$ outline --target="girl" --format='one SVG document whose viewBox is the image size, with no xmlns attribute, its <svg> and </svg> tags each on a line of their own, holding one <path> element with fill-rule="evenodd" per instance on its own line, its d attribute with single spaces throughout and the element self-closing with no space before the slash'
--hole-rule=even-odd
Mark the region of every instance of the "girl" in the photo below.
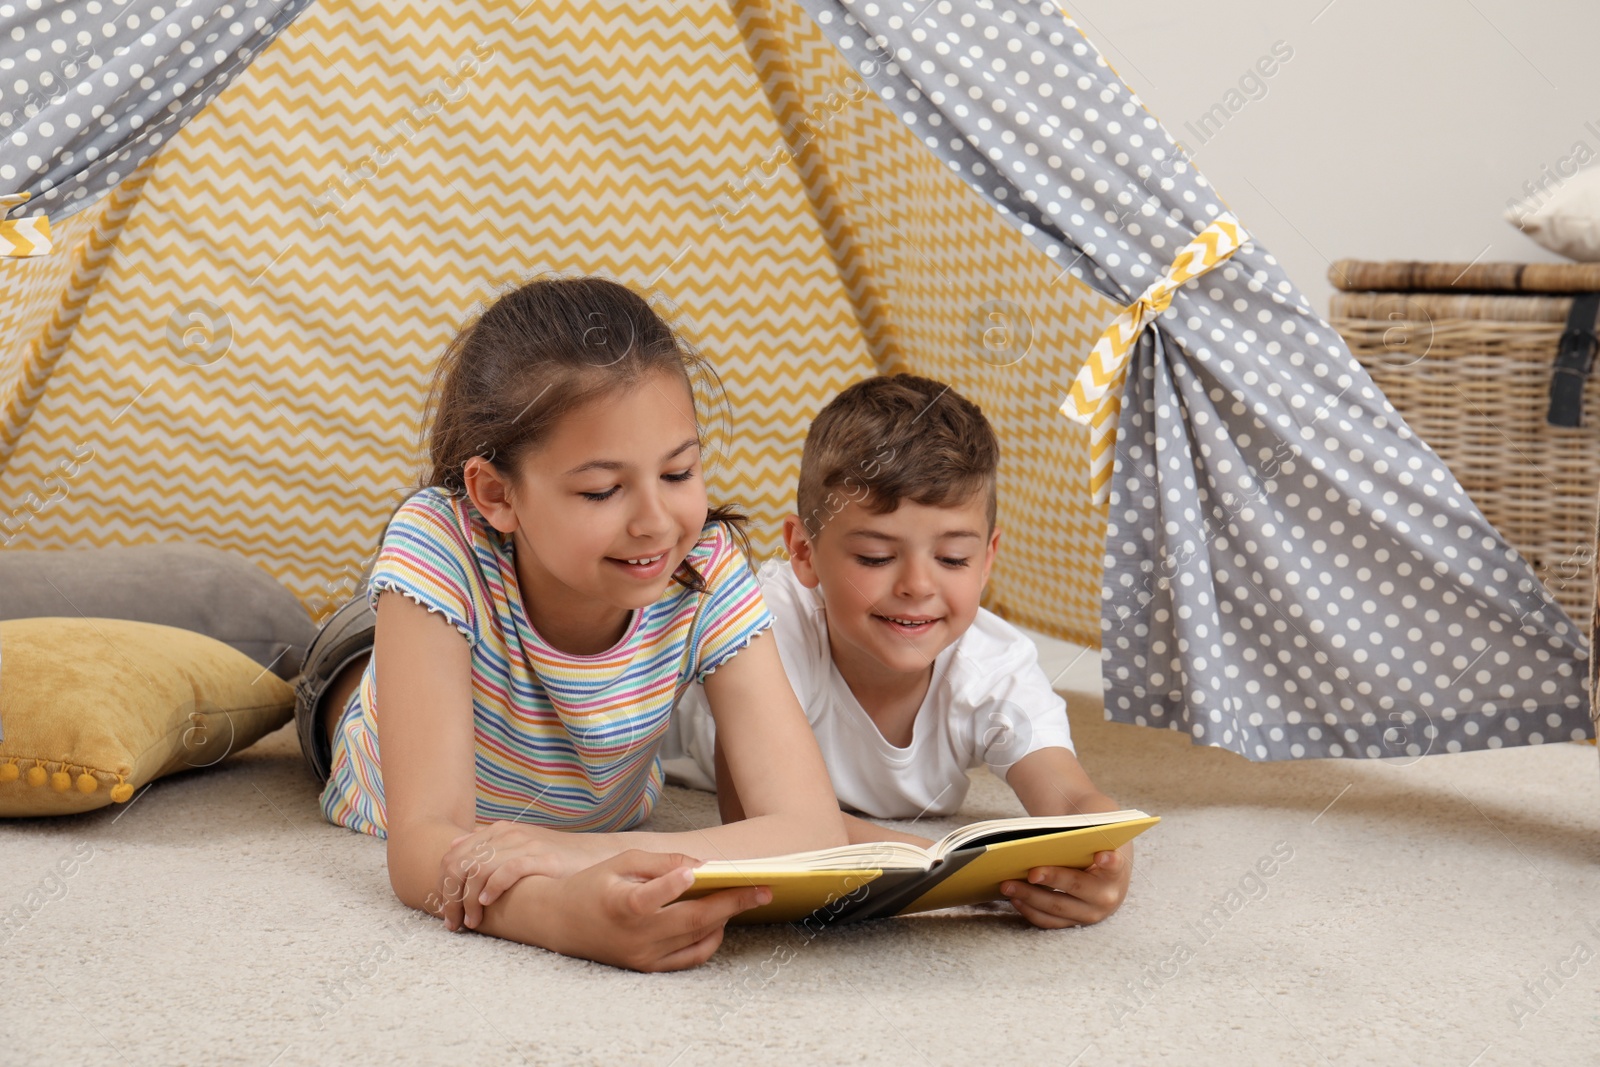
<svg viewBox="0 0 1600 1067">
<path fill-rule="evenodd" d="M 329 702 L 305 691 L 296 711 L 307 758 L 327 778 L 320 802 L 329 821 L 386 838 L 391 885 L 402 902 L 482 932 L 639 970 L 695 966 L 715 952 L 728 917 L 770 899 L 769 889 L 752 886 L 675 904 L 700 859 L 749 857 L 844 844 L 845 829 L 816 743 L 765 631 L 773 623 L 738 544 L 741 515 L 708 507 L 690 371 L 711 369 L 634 291 L 600 278 L 539 279 L 505 294 L 456 337 L 441 360 L 429 395 L 431 476 L 391 517 L 362 600 L 376 611 L 375 640 L 364 667 L 344 639 L 348 699 L 335 681 Z M 657 750 L 677 694 L 701 679 L 748 819 L 688 834 L 626 832 L 649 816 L 663 783 Z"/>
</svg>

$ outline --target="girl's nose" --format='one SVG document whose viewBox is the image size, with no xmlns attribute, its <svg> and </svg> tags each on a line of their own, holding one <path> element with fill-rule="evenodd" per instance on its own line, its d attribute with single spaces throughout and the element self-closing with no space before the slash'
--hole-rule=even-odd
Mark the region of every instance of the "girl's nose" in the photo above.
<svg viewBox="0 0 1600 1067">
<path fill-rule="evenodd" d="M 630 536 L 643 540 L 658 539 L 671 530 L 672 523 L 671 516 L 658 490 L 651 489 L 633 496 L 637 503 L 628 525 L 628 532 Z"/>
</svg>

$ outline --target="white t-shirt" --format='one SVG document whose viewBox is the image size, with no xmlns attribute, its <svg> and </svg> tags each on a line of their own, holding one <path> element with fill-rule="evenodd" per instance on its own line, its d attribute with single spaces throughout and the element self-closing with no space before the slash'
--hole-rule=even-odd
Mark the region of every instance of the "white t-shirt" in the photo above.
<svg viewBox="0 0 1600 1067">
<path fill-rule="evenodd" d="M 831 661 L 822 595 L 801 585 L 786 560 L 769 560 L 758 573 L 764 599 L 776 620 L 773 628 L 784 668 L 817 738 L 838 799 L 847 808 L 878 819 L 952 815 L 960 808 L 970 784 L 966 771 L 983 763 L 1003 779 L 1011 764 L 1039 748 L 1060 747 L 1073 750 L 1065 704 L 1039 666 L 1036 647 L 1024 634 L 983 608 L 968 630 L 935 659 L 933 681 L 915 718 L 911 743 L 903 749 L 888 743 L 857 700 Z M 676 743 L 666 755 L 682 750 L 701 773 L 673 776 L 702 786 L 714 783 L 714 724 L 701 684 L 687 688 L 674 715 Z"/>
</svg>

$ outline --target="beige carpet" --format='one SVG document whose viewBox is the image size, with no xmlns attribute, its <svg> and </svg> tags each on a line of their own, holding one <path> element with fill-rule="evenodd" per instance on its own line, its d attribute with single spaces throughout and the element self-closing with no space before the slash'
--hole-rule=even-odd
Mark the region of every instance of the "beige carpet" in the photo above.
<svg viewBox="0 0 1600 1067">
<path fill-rule="evenodd" d="M 26 916 L 0 932 L 0 1063 L 267 1064 L 863 1063 L 938 1064 L 1589 1064 L 1600 1063 L 1600 769 L 1594 747 L 1572 744 L 1425 758 L 1408 766 L 1337 760 L 1255 765 L 1173 734 L 1101 722 L 1096 659 L 1050 643 L 1046 654 L 1069 696 L 1080 755 L 1099 785 L 1120 802 L 1164 817 L 1138 842 L 1133 891 L 1118 915 L 1094 928 L 1044 933 L 999 908 L 889 921 L 809 937 L 791 927 L 734 929 L 709 965 L 664 977 L 633 974 L 474 934 L 454 934 L 396 902 L 387 884 L 381 843 L 323 823 L 290 726 L 216 767 L 161 780 L 126 805 L 83 816 L 0 822 L 0 907 Z M 711 796 L 673 788 L 655 825 L 675 830 L 715 820 Z M 980 773 L 961 821 L 1019 812 L 1000 782 Z M 57 860 L 88 857 L 35 911 Z M 1250 872 L 1275 850 L 1293 855 L 1267 879 Z"/>
</svg>

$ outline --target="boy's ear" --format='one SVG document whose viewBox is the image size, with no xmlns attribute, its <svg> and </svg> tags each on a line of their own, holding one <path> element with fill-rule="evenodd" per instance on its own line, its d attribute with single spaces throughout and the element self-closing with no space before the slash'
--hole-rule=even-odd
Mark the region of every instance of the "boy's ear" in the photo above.
<svg viewBox="0 0 1600 1067">
<path fill-rule="evenodd" d="M 467 460 L 463 467 L 463 479 L 466 490 L 474 506 L 495 529 L 502 533 L 512 533 L 518 528 L 518 519 L 509 498 L 509 487 L 497 469 L 482 456 L 473 456 Z"/>
<path fill-rule="evenodd" d="M 798 515 L 791 514 L 785 517 L 782 529 L 784 543 L 790 558 L 791 568 L 804 587 L 815 588 L 821 583 L 814 566 L 814 546 Z"/>
<path fill-rule="evenodd" d="M 997 524 L 993 529 L 985 549 L 985 558 L 983 563 L 981 584 L 987 584 L 996 556 L 1001 533 L 1001 528 Z"/>
</svg>

